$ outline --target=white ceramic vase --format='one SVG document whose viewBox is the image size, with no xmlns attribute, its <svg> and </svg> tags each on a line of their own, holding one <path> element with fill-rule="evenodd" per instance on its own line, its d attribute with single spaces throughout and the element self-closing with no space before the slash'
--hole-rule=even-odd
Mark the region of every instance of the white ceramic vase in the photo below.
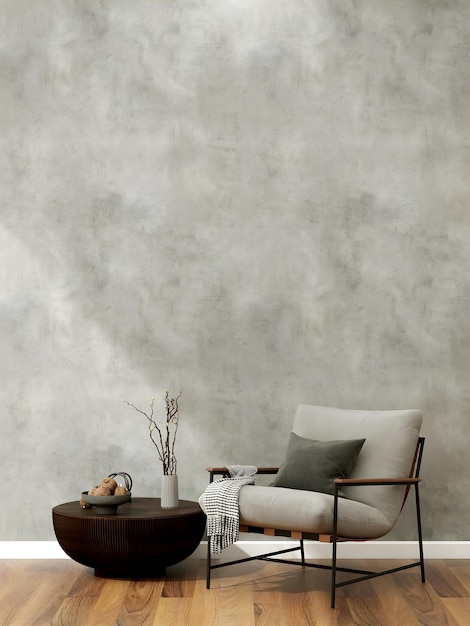
<svg viewBox="0 0 470 626">
<path fill-rule="evenodd" d="M 179 499 L 178 492 L 178 476 L 174 474 L 170 474 L 168 475 L 163 475 L 161 483 L 161 507 L 164 509 L 168 509 L 177 508 Z"/>
</svg>

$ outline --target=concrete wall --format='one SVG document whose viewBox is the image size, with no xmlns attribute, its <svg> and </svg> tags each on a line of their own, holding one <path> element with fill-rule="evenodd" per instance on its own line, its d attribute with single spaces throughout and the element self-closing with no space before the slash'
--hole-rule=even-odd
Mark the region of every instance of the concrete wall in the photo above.
<svg viewBox="0 0 470 626">
<path fill-rule="evenodd" d="M 134 495 L 159 495 L 160 468 L 143 419 L 120 401 L 125 398 L 144 408 L 154 394 L 163 409 L 163 389 L 183 390 L 178 450 L 181 497 L 195 499 L 206 485 L 206 463 L 277 463 L 282 457 L 295 407 L 301 402 L 353 408 L 422 408 L 427 444 L 423 473 L 424 532 L 426 540 L 468 540 L 468 490 L 470 418 L 470 219 L 467 212 L 470 189 L 470 3 L 456 0 L 368 0 L 211 1 L 119 0 L 41 1 L 3 0 L 1 13 L 0 76 L 0 280 L 0 451 L 3 492 L 0 520 L 0 540 L 53 540 L 50 509 L 57 503 L 73 500 L 108 472 L 124 469 L 134 477 Z M 409 514 L 394 532 L 398 539 L 413 538 Z"/>
</svg>

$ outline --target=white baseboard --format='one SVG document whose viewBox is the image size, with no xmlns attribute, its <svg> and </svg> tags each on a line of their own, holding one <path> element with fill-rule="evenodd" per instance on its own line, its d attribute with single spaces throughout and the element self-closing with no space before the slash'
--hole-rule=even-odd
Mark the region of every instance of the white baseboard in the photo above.
<svg viewBox="0 0 470 626">
<path fill-rule="evenodd" d="M 0 559 L 66 559 L 70 558 L 62 549 L 57 541 L 0 541 Z"/>
<path fill-rule="evenodd" d="M 359 558 L 364 559 L 419 559 L 417 542 L 399 541 L 371 541 L 362 543 L 343 543 L 338 546 L 338 559 L 345 559 Z M 0 559 L 69 559 L 56 541 L 0 541 Z M 269 551 L 280 550 L 296 543 L 291 541 L 268 541 L 240 541 L 224 550 L 221 556 L 213 557 L 225 560 L 230 560 L 263 553 Z M 424 553 L 425 559 L 470 559 L 470 541 L 430 541 L 424 543 Z M 329 559 L 331 555 L 331 545 L 307 541 L 305 545 L 305 556 L 309 559 Z M 191 556 L 198 558 L 205 558 L 207 550 L 207 542 L 203 541 Z M 295 558 L 295 553 L 286 556 L 286 558 Z"/>
</svg>

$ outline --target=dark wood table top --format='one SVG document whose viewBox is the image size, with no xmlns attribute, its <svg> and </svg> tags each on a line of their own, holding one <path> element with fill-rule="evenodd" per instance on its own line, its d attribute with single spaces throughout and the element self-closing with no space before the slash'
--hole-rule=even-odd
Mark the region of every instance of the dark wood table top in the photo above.
<svg viewBox="0 0 470 626">
<path fill-rule="evenodd" d="M 160 519 L 169 518 L 179 518 L 187 516 L 191 516 L 202 512 L 202 510 L 197 502 L 183 500 L 179 500 L 179 504 L 177 508 L 171 509 L 162 509 L 160 502 L 160 498 L 145 498 L 133 497 L 130 502 L 123 504 L 118 507 L 116 515 L 111 516 L 117 518 L 156 518 Z M 69 517 L 73 517 L 84 518 L 88 517 L 109 518 L 110 516 L 95 513 L 93 508 L 87 509 L 82 509 L 78 501 L 74 501 L 55 506 L 53 509 L 53 514 Z"/>
</svg>

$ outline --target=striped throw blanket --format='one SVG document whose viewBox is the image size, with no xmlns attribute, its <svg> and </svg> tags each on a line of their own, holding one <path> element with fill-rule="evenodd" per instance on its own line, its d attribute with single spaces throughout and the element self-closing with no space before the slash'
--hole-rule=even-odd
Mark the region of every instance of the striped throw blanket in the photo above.
<svg viewBox="0 0 470 626">
<path fill-rule="evenodd" d="M 238 500 L 239 492 L 242 486 L 254 483 L 254 476 L 257 471 L 257 467 L 253 466 L 232 465 L 227 467 L 230 477 L 216 480 L 209 484 L 204 493 L 204 501 L 207 517 L 207 533 L 209 538 L 211 554 L 219 554 L 225 548 L 238 540 L 239 534 L 239 511 Z"/>
</svg>

